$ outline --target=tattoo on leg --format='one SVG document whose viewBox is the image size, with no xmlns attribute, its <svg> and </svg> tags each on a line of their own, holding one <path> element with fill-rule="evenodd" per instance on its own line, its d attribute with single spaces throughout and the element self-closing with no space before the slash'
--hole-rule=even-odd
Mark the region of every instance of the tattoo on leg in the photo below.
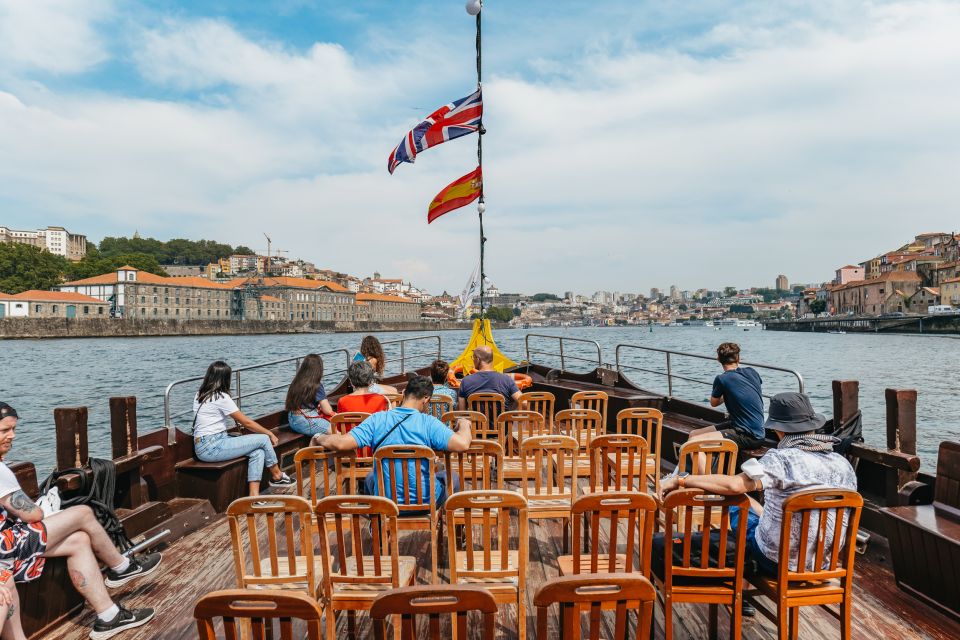
<svg viewBox="0 0 960 640">
<path fill-rule="evenodd" d="M 71 580 L 74 585 L 78 590 L 83 588 L 87 586 L 87 581 L 85 577 L 81 572 L 71 569 L 69 573 Z"/>
<path fill-rule="evenodd" d="M 10 620 L 15 614 L 16 610 L 16 606 L 15 604 L 11 604 L 8 610 L 6 617 L 7 620 Z"/>
</svg>

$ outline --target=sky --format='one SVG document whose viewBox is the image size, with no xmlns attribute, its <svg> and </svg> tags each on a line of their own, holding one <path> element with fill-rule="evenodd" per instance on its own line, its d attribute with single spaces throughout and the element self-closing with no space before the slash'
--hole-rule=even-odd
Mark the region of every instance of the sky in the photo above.
<svg viewBox="0 0 960 640">
<path fill-rule="evenodd" d="M 676 284 L 682 289 L 772 286 L 778 273 L 800 283 L 825 281 L 838 268 L 904 244 L 919 232 L 960 230 L 960 6 L 957 2 L 641 0 L 487 0 L 483 14 L 484 162 L 488 277 L 504 292 L 643 292 Z M 460 0 L 170 0 L 0 0 L 0 224 L 22 229 L 61 225 L 95 240 L 118 235 L 207 238 L 266 251 L 265 232 L 275 248 L 339 272 L 407 278 L 433 292 L 461 290 L 480 254 L 476 208 L 467 206 L 426 225 L 427 204 L 442 187 L 476 167 L 476 139 L 471 135 L 428 150 L 389 176 L 386 157 L 407 131 L 436 108 L 475 90 L 474 22 Z"/>
</svg>

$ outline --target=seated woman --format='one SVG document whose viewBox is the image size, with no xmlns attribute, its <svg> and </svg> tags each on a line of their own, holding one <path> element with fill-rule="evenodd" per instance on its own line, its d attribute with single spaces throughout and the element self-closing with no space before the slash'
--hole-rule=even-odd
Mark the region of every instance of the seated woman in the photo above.
<svg viewBox="0 0 960 640">
<path fill-rule="evenodd" d="M 362 340 L 359 352 L 353 358 L 354 362 L 365 360 L 371 365 L 376 374 L 376 378 L 370 388 L 371 393 L 392 394 L 399 393 L 395 387 L 388 385 L 382 385 L 375 381 L 383 376 L 385 369 L 385 355 L 381 344 L 377 338 L 372 335 L 368 335 Z"/>
<path fill-rule="evenodd" d="M 277 456 L 273 448 L 279 442 L 276 436 L 240 411 L 230 394 L 231 367 L 222 361 L 215 361 L 209 366 L 194 402 L 194 416 L 193 430 L 195 454 L 198 459 L 205 462 L 221 462 L 244 455 L 248 457 L 247 477 L 250 496 L 258 495 L 265 465 L 271 473 L 270 487 L 287 488 L 294 486 L 296 482 L 279 469 Z M 258 433 L 233 437 L 227 434 L 229 418 L 242 427 Z"/>
<path fill-rule="evenodd" d="M 309 354 L 303 360 L 288 390 L 285 403 L 285 409 L 288 413 L 288 424 L 293 431 L 308 436 L 327 433 L 331 427 L 327 417 L 332 416 L 334 412 L 327 398 L 322 381 L 324 370 L 322 357 L 315 354 Z"/>
<path fill-rule="evenodd" d="M 340 398 L 337 404 L 337 412 L 357 412 L 374 413 L 390 409 L 389 402 L 382 394 L 374 392 L 370 389 L 376 378 L 373 368 L 366 360 L 360 360 L 352 363 L 348 370 L 348 377 L 354 392 Z"/>
<path fill-rule="evenodd" d="M 447 384 L 448 373 L 450 368 L 447 362 L 441 360 L 437 360 L 432 363 L 430 376 L 434 385 L 433 395 L 440 395 L 449 397 L 456 406 L 458 395 L 458 391 Z"/>
</svg>

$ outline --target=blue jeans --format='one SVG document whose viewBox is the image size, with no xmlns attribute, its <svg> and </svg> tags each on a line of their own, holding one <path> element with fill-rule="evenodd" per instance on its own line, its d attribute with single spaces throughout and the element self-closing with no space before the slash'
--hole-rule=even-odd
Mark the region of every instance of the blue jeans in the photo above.
<svg viewBox="0 0 960 640">
<path fill-rule="evenodd" d="M 756 538 L 756 529 L 759 523 L 760 516 L 748 509 L 747 522 L 745 558 L 746 562 L 754 561 L 761 574 L 772 576 L 778 575 L 778 563 L 771 560 L 763 553 L 758 544 Z M 729 511 L 731 531 L 736 531 L 739 521 L 739 508 L 735 507 L 731 507 Z"/>
<path fill-rule="evenodd" d="M 446 481 L 447 475 L 447 471 L 442 471 L 435 474 L 436 481 L 440 486 L 439 490 L 436 495 L 436 508 L 439 509 L 443 507 L 447 498 Z M 378 495 L 377 486 L 376 472 L 372 471 L 365 477 L 363 490 L 365 495 L 375 496 Z M 452 479 L 453 491 L 456 492 L 460 490 L 460 479 L 457 474 L 452 472 Z M 406 516 L 417 515 L 421 512 L 411 512 L 403 514 Z M 396 496 L 401 492 L 401 488 L 398 487 L 394 489 Z M 411 486 L 410 492 L 415 494 L 415 489 Z M 421 513 L 429 513 L 428 510 Z"/>
<path fill-rule="evenodd" d="M 225 432 L 218 433 L 194 439 L 196 457 L 200 460 L 206 462 L 218 462 L 225 461 L 245 455 L 248 459 L 247 482 L 260 482 L 263 476 L 264 468 L 274 466 L 279 462 L 269 438 L 263 434 L 251 434 L 239 436 L 230 436 Z"/>
<path fill-rule="evenodd" d="M 288 412 L 288 425 L 290 429 L 297 433 L 309 436 L 327 434 L 330 429 L 330 422 L 321 417 L 312 415 L 306 416 L 301 412 L 291 412 Z"/>
</svg>

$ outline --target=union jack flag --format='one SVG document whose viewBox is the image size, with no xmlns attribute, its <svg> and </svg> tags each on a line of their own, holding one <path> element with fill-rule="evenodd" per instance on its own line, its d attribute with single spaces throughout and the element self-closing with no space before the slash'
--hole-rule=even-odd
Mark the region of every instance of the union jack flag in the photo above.
<svg viewBox="0 0 960 640">
<path fill-rule="evenodd" d="M 392 174 L 397 166 L 404 162 L 413 163 L 418 153 L 447 141 L 478 131 L 482 116 L 482 92 L 478 90 L 471 95 L 443 106 L 413 128 L 396 147 L 388 157 L 388 171 Z"/>
</svg>

